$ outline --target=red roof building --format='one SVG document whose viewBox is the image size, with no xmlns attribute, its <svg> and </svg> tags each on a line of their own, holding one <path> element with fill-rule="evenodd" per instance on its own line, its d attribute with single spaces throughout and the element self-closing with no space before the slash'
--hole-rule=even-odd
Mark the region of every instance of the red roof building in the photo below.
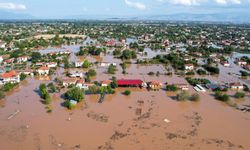
<svg viewBox="0 0 250 150">
<path fill-rule="evenodd" d="M 16 77 L 18 75 L 16 71 L 12 70 L 12 71 L 4 73 L 0 76 L 2 78 L 9 78 Z"/>
<path fill-rule="evenodd" d="M 136 86 L 134 87 L 142 86 L 143 81 L 141 80 L 139 80 L 135 79 L 137 80 L 129 79 L 120 79 L 122 80 L 117 80 L 118 87 L 119 86 Z"/>
</svg>

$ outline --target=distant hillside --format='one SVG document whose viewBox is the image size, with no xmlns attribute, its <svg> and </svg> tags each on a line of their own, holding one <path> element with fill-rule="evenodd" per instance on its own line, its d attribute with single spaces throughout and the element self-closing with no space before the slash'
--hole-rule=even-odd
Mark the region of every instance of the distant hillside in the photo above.
<svg viewBox="0 0 250 150">
<path fill-rule="evenodd" d="M 15 19 L 33 19 L 36 18 L 32 16 L 27 14 L 14 13 L 5 11 L 1 11 L 0 9 L 0 20 L 4 20 Z"/>
<path fill-rule="evenodd" d="M 159 20 L 176 21 L 206 21 L 223 22 L 228 22 L 241 23 L 246 22 L 250 23 L 250 15 L 248 14 L 194 14 L 183 13 L 179 14 L 163 15 L 156 15 L 141 17 L 135 17 L 131 19 L 149 20 Z"/>
<path fill-rule="evenodd" d="M 189 21 L 214 22 L 223 22 L 244 23 L 250 23 L 250 16 L 249 14 L 235 13 L 224 13 L 204 14 L 200 14 L 182 13 L 178 14 L 160 15 L 137 16 L 131 17 L 127 17 L 125 16 L 121 17 L 117 16 L 99 15 L 80 15 L 82 14 L 76 15 L 66 16 L 56 17 L 50 16 L 41 18 L 33 16 L 28 14 L 14 13 L 0 10 L 0 20 L 13 19 L 23 20 L 24 19 L 67 19 L 86 20 L 84 19 L 91 20 L 150 20 L 171 21 Z"/>
</svg>

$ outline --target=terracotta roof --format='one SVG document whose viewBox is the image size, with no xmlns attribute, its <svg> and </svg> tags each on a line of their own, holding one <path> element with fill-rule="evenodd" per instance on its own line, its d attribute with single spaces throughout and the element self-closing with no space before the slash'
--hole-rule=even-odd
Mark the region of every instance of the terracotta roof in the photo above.
<svg viewBox="0 0 250 150">
<path fill-rule="evenodd" d="M 161 85 L 161 83 L 157 81 L 151 81 L 150 84 L 153 85 Z"/>
<path fill-rule="evenodd" d="M 49 67 L 42 66 L 43 67 L 41 67 L 37 70 L 49 70 Z"/>
<path fill-rule="evenodd" d="M 82 79 L 78 80 L 77 79 L 77 84 L 83 84 L 84 82 L 84 80 Z"/>
<path fill-rule="evenodd" d="M 232 83 L 228 84 L 231 86 L 242 86 L 240 82 L 234 82 Z"/>
<path fill-rule="evenodd" d="M 78 79 L 76 78 L 67 78 L 62 81 L 65 83 L 76 83 Z"/>
<path fill-rule="evenodd" d="M 193 66 L 193 64 L 185 64 L 185 66 Z"/>
<path fill-rule="evenodd" d="M 102 81 L 102 84 L 109 84 L 113 81 L 109 80 L 106 80 Z"/>
<path fill-rule="evenodd" d="M 144 82 L 143 81 L 138 79 L 139 80 L 135 80 L 131 79 L 132 80 L 126 79 L 120 79 L 122 80 L 117 80 L 117 84 L 120 85 L 140 85 Z"/>
<path fill-rule="evenodd" d="M 28 58 L 28 56 L 19 56 L 21 57 L 17 57 L 20 58 Z"/>
<path fill-rule="evenodd" d="M 17 72 L 13 70 L 12 71 L 4 73 L 1 75 L 1 78 L 7 78 L 16 77 L 17 76 Z"/>
</svg>

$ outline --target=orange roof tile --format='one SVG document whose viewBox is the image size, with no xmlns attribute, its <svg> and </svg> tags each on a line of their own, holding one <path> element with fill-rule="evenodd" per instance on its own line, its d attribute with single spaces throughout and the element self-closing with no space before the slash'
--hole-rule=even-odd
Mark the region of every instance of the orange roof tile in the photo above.
<svg viewBox="0 0 250 150">
<path fill-rule="evenodd" d="M 17 72 L 13 70 L 12 71 L 4 73 L 0 76 L 3 78 L 7 78 L 16 77 L 17 76 Z"/>
<path fill-rule="evenodd" d="M 43 67 L 41 67 L 37 70 L 49 70 L 49 67 L 42 66 Z"/>
</svg>

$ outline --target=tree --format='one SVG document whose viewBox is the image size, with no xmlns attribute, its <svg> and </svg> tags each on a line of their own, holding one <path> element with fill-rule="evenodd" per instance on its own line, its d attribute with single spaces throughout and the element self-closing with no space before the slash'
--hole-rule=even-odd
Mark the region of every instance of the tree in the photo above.
<svg viewBox="0 0 250 150">
<path fill-rule="evenodd" d="M 174 85 L 167 85 L 166 88 L 167 91 L 177 91 L 177 87 Z"/>
<path fill-rule="evenodd" d="M 116 48 L 113 52 L 113 55 L 116 56 L 121 55 L 121 50 L 117 49 Z"/>
<path fill-rule="evenodd" d="M 85 53 L 84 49 L 81 45 L 80 50 L 77 54 L 79 56 L 84 56 L 85 54 Z"/>
<path fill-rule="evenodd" d="M 123 71 L 121 72 L 124 74 L 126 74 L 126 64 L 124 62 L 119 65 L 121 66 Z"/>
<path fill-rule="evenodd" d="M 40 83 L 39 89 L 40 91 L 47 88 L 46 87 L 46 86 L 43 82 L 41 85 Z"/>
<path fill-rule="evenodd" d="M 121 58 L 124 59 L 128 60 L 129 59 L 135 59 L 137 56 L 135 51 L 125 50 L 122 52 L 122 54 Z"/>
<path fill-rule="evenodd" d="M 76 107 L 76 105 L 74 105 L 69 101 L 71 100 L 67 100 L 65 101 L 64 101 L 63 105 L 69 109 L 71 110 L 72 109 Z"/>
<path fill-rule="evenodd" d="M 199 101 L 200 99 L 200 98 L 199 94 L 192 94 L 189 99 L 191 100 L 189 101 Z"/>
<path fill-rule="evenodd" d="M 236 92 L 234 96 L 235 98 L 239 99 L 240 98 L 244 98 L 245 97 L 245 93 L 241 92 Z"/>
<path fill-rule="evenodd" d="M 108 73 L 111 74 L 115 74 L 116 69 L 116 65 L 115 67 L 112 63 L 111 65 L 109 65 L 108 69 Z"/>
<path fill-rule="evenodd" d="M 127 96 L 131 94 L 131 91 L 127 90 L 126 90 L 122 93 Z"/>
<path fill-rule="evenodd" d="M 50 104 L 51 101 L 50 96 L 48 92 L 45 84 L 40 84 L 39 89 L 40 91 L 40 95 L 42 99 L 44 99 L 43 103 L 44 101 L 44 105 L 45 103 L 46 105 Z"/>
<path fill-rule="evenodd" d="M 206 71 L 202 69 L 198 69 L 196 72 L 200 75 L 206 75 Z"/>
<path fill-rule="evenodd" d="M 110 85 L 112 89 L 113 88 L 114 89 L 118 87 L 116 76 L 115 78 L 113 75 L 112 80 L 112 81 Z"/>
<path fill-rule="evenodd" d="M 66 69 L 70 68 L 70 64 L 67 57 L 64 57 L 63 59 L 64 65 L 65 70 Z"/>
<path fill-rule="evenodd" d="M 242 77 L 246 77 L 250 75 L 247 71 L 245 71 L 241 70 L 240 72 Z"/>
<path fill-rule="evenodd" d="M 38 52 L 32 52 L 31 57 L 33 62 L 37 62 L 37 61 L 41 60 L 42 57 L 40 53 Z"/>
<path fill-rule="evenodd" d="M 185 91 L 180 92 L 182 93 L 178 93 L 176 97 L 178 101 L 183 101 L 187 100 L 189 96 L 187 92 Z"/>
<path fill-rule="evenodd" d="M 68 99 L 72 99 L 77 101 L 78 102 L 82 101 L 84 98 L 84 91 L 78 87 L 74 87 L 70 89 L 65 93 L 66 98 Z"/>
<path fill-rule="evenodd" d="M 85 60 L 83 63 L 82 67 L 85 68 L 89 68 L 91 64 L 88 60 Z"/>
<path fill-rule="evenodd" d="M 212 74 L 219 74 L 220 73 L 220 69 L 217 67 L 212 66 L 208 65 L 203 65 L 203 66 L 206 70 Z"/>
<path fill-rule="evenodd" d="M 10 83 L 6 83 L 2 88 L 3 91 L 7 92 L 14 88 L 17 84 Z"/>
<path fill-rule="evenodd" d="M 26 79 L 27 75 L 23 73 L 21 73 L 20 76 L 20 80 L 22 81 Z"/>
<path fill-rule="evenodd" d="M 3 99 L 5 97 L 4 92 L 0 91 L 0 99 Z"/>
<path fill-rule="evenodd" d="M 221 93 L 223 92 L 217 91 L 215 93 L 215 98 L 218 100 L 225 102 L 229 101 L 230 97 L 226 94 Z"/>
<path fill-rule="evenodd" d="M 96 71 L 94 69 L 90 69 L 87 73 L 87 75 L 91 77 L 96 76 Z"/>
<path fill-rule="evenodd" d="M 57 91 L 58 91 L 58 90 L 55 85 L 51 82 L 51 83 L 48 84 L 49 92 L 53 93 Z"/>
</svg>

